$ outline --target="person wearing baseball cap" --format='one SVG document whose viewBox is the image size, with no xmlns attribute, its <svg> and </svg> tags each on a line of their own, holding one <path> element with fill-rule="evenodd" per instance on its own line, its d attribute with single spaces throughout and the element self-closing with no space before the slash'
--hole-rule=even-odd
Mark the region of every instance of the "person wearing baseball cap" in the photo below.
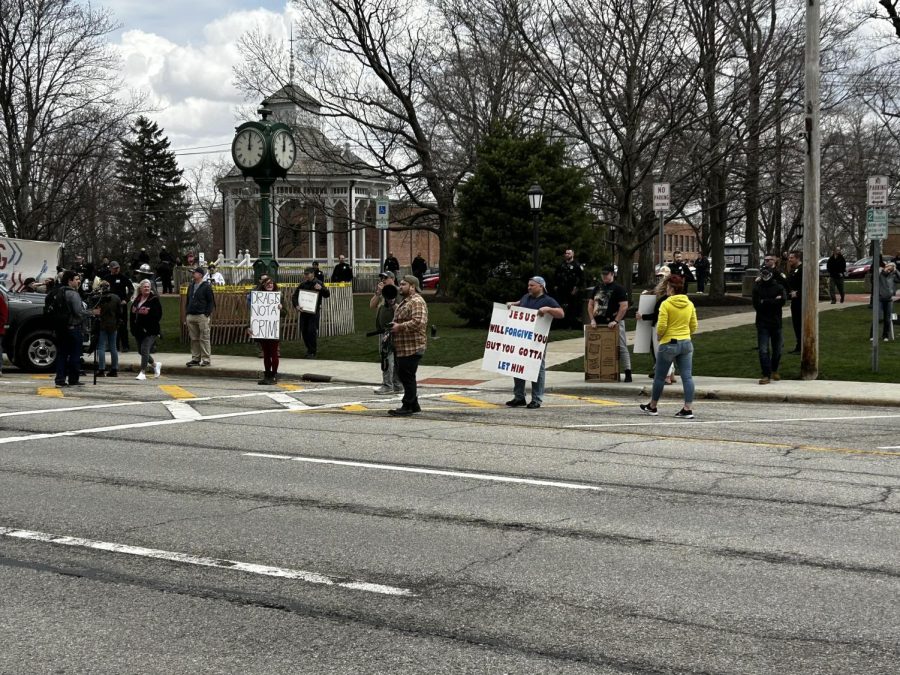
<svg viewBox="0 0 900 675">
<path fill-rule="evenodd" d="M 203 267 L 199 266 L 192 271 L 192 280 L 188 288 L 187 297 L 186 322 L 188 329 L 191 347 L 191 360 L 185 364 L 189 367 L 199 366 L 208 368 L 211 364 L 210 316 L 215 307 L 213 290 L 209 282 L 205 277 L 206 271 Z"/>
<path fill-rule="evenodd" d="M 602 282 L 593 289 L 588 305 L 588 312 L 591 319 L 590 327 L 604 326 L 611 330 L 618 331 L 619 368 L 624 371 L 624 382 L 632 382 L 631 361 L 627 346 L 624 318 L 629 306 L 628 295 L 622 286 L 614 282 L 616 270 L 614 265 L 608 264 L 603 267 L 601 271 Z"/>
<path fill-rule="evenodd" d="M 375 329 L 379 341 L 382 376 L 383 380 L 382 385 L 374 389 L 374 393 L 380 395 L 391 395 L 404 392 L 399 376 L 397 361 L 389 335 L 399 294 L 394 273 L 389 271 L 379 273 L 379 280 L 369 304 L 370 309 L 375 311 Z"/>
<path fill-rule="evenodd" d="M 507 303 L 507 307 L 519 306 L 528 309 L 536 310 L 540 316 L 547 315 L 559 320 L 565 316 L 565 312 L 556 300 L 546 293 L 546 280 L 540 276 L 533 276 L 528 281 L 526 294 L 518 301 Z M 536 409 L 541 407 L 545 381 L 545 359 L 542 359 L 537 380 L 531 383 L 532 398 L 531 402 L 526 402 L 525 388 L 526 384 L 525 380 L 520 378 L 514 378 L 514 398 L 506 402 L 507 407 L 525 407 L 529 409 Z"/>
<path fill-rule="evenodd" d="M 787 293 L 780 279 L 776 278 L 772 266 L 764 262 L 754 283 L 752 291 L 753 306 L 756 311 L 755 323 L 757 335 L 758 353 L 762 376 L 759 380 L 759 384 L 764 385 L 781 379 L 778 373 L 783 349 L 783 326 L 782 322 L 783 308 L 786 302 Z"/>
<path fill-rule="evenodd" d="M 317 355 L 317 342 L 320 313 L 323 299 L 330 297 L 330 291 L 318 277 L 318 267 L 311 266 L 304 269 L 304 278 L 292 294 L 292 304 L 299 313 L 299 323 L 301 336 L 307 351 L 304 358 L 309 359 L 315 359 Z M 301 310 L 300 303 L 300 295 L 301 291 L 305 293 L 304 297 L 308 297 L 308 293 L 316 293 L 314 311 Z"/>
<path fill-rule="evenodd" d="M 418 279 L 412 275 L 405 275 L 398 285 L 399 299 L 390 327 L 399 379 L 403 388 L 402 406 L 388 411 L 391 416 L 408 416 L 421 412 L 417 397 L 417 386 L 416 375 L 419 362 L 424 354 L 427 344 L 426 330 L 428 321 L 428 307 L 418 291 Z"/>
<path fill-rule="evenodd" d="M 109 263 L 109 274 L 105 279 L 109 282 L 111 291 L 120 299 L 117 321 L 116 337 L 118 346 L 120 352 L 129 352 L 128 314 L 127 305 L 135 292 L 135 288 L 131 279 L 122 273 L 120 264 L 114 260 Z"/>
</svg>

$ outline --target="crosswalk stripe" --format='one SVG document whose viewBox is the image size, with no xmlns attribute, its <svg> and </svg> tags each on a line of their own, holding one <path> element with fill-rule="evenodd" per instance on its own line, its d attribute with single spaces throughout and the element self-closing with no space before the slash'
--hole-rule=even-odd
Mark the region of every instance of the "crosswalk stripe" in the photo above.
<svg viewBox="0 0 900 675">
<path fill-rule="evenodd" d="M 623 403 L 604 399 L 591 398 L 572 395 L 556 394 L 551 395 L 567 399 L 578 400 L 602 406 L 620 406 L 624 405 Z"/>
<path fill-rule="evenodd" d="M 452 402 L 464 404 L 472 407 L 483 408 L 499 408 L 497 404 L 487 402 L 477 399 L 454 394 L 444 395 L 444 399 Z"/>
<path fill-rule="evenodd" d="M 63 392 L 61 389 L 54 387 L 40 387 L 37 391 L 38 395 L 46 397 L 59 398 L 63 398 L 64 396 Z"/>
<path fill-rule="evenodd" d="M 173 398 L 178 399 L 191 399 L 196 398 L 196 396 L 182 387 L 175 385 L 159 385 L 159 389 Z"/>
</svg>

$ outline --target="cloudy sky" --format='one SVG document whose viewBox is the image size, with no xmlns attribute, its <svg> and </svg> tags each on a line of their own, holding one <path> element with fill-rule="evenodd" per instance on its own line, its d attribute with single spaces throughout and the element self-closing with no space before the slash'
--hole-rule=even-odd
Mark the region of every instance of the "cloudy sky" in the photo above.
<svg viewBox="0 0 900 675">
<path fill-rule="evenodd" d="M 189 166 L 206 157 L 215 158 L 217 154 L 202 154 L 210 151 L 227 153 L 237 121 L 237 108 L 247 103 L 232 85 L 232 67 L 238 59 L 236 43 L 243 33 L 259 28 L 274 36 L 283 38 L 287 50 L 289 29 L 288 12 L 289 0 L 100 0 L 91 3 L 110 11 L 120 28 L 109 36 L 110 43 L 120 52 L 124 79 L 130 87 L 145 92 L 155 109 L 148 114 L 164 129 L 183 166 Z"/>
</svg>

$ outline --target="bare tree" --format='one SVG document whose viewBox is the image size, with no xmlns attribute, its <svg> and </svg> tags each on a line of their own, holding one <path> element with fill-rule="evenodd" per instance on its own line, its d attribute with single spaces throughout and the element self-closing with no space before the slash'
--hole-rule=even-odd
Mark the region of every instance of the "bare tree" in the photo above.
<svg viewBox="0 0 900 675">
<path fill-rule="evenodd" d="M 64 240 L 71 235 L 69 227 L 80 219 L 76 215 L 85 207 L 83 189 L 96 174 L 98 161 L 109 161 L 108 149 L 134 105 L 123 105 L 115 98 L 121 87 L 116 72 L 117 62 L 103 37 L 114 28 L 107 13 L 71 0 L 4 0 L 0 25 L 0 107 L 3 113 L 3 126 L 0 132 L 0 220 L 11 237 Z"/>
<path fill-rule="evenodd" d="M 588 4 L 571 0 L 563 0 L 554 6 L 510 0 L 508 11 L 516 23 L 533 64 L 533 71 L 544 87 L 562 133 L 574 141 L 578 159 L 586 165 L 594 186 L 594 203 L 603 221 L 617 226 L 616 244 L 619 268 L 631 270 L 633 254 L 655 236 L 655 219 L 641 216 L 646 185 L 665 164 L 665 150 L 670 147 L 669 138 L 696 123 L 697 109 L 693 79 L 698 63 L 687 54 L 690 44 L 681 3 L 674 0 L 617 0 Z M 624 274 L 623 281 L 630 287 L 631 274 Z"/>
</svg>

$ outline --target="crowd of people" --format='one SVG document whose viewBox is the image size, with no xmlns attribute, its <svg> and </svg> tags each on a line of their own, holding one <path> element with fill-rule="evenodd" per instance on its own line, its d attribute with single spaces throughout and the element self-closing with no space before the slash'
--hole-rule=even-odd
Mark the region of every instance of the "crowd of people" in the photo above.
<svg viewBox="0 0 900 675">
<path fill-rule="evenodd" d="M 129 351 L 131 334 L 142 358 L 137 380 L 160 376 L 162 364 L 152 356 L 161 332 L 162 306 L 155 281 L 144 274 L 150 256 L 143 248 L 132 262 L 139 283 L 123 272 L 119 263 L 104 258 L 96 268 L 79 257 L 49 285 L 46 312 L 55 315 L 59 354 L 55 383 L 60 387 L 79 385 L 82 332 L 85 317 L 95 320 L 98 377 L 118 377 L 119 353 Z M 415 376 L 427 343 L 428 307 L 421 295 L 422 277 L 428 266 L 420 255 L 413 261 L 412 274 L 401 277 L 399 260 L 389 252 L 368 306 L 374 311 L 375 332 L 380 342 L 383 382 L 374 392 L 380 395 L 402 394 L 401 406 L 389 412 L 397 417 L 420 413 Z M 689 282 L 696 280 L 698 291 L 705 288 L 710 264 L 702 255 L 693 262 L 693 273 L 680 250 L 674 252 L 672 261 L 658 269 L 656 286 L 643 292 L 656 296 L 652 312 L 636 313 L 636 320 L 650 323 L 652 336 L 653 386 L 650 401 L 639 408 L 645 413 L 654 416 L 665 385 L 676 383 L 675 367 L 683 383 L 684 403 L 676 418 L 693 419 L 692 338 L 698 327 L 696 309 L 687 294 Z M 626 339 L 625 318 L 630 304 L 626 289 L 615 281 L 616 268 L 610 264 L 601 268 L 600 279 L 590 291 L 584 320 L 585 269 L 568 248 L 555 271 L 552 288 L 541 275 L 530 278 L 524 296 L 506 305 L 528 308 L 553 318 L 555 326 L 615 331 L 619 370 L 625 382 L 634 381 Z M 801 251 L 765 255 L 752 292 L 762 385 L 778 380 L 783 348 L 782 313 L 788 304 L 797 354 L 801 349 L 803 265 Z M 213 263 L 193 268 L 186 298 L 186 322 L 192 355 L 187 367 L 211 366 L 210 318 L 215 308 L 214 287 L 225 282 Z M 306 268 L 290 299 L 299 316 L 299 331 L 309 359 L 316 359 L 322 302 L 331 295 L 323 273 L 316 262 Z M 878 304 L 884 319 L 884 340 L 892 339 L 892 303 L 900 287 L 900 275 L 894 262 L 884 262 L 879 270 Z M 531 401 L 526 400 L 526 380 L 514 377 L 513 396 L 506 406 L 536 409 L 542 405 L 546 364 L 542 361 L 537 379 L 531 385 Z M 261 386 L 278 383 L 280 339 L 258 338 L 264 369 Z M 831 303 L 843 302 L 846 262 L 837 247 L 827 262 Z M 330 276 L 331 284 L 353 283 L 353 268 L 341 255 Z M 276 280 L 263 274 L 256 290 L 280 293 Z M 160 261 L 177 262 L 162 246 Z M 7 309 L 0 304 L 0 319 Z"/>
</svg>

